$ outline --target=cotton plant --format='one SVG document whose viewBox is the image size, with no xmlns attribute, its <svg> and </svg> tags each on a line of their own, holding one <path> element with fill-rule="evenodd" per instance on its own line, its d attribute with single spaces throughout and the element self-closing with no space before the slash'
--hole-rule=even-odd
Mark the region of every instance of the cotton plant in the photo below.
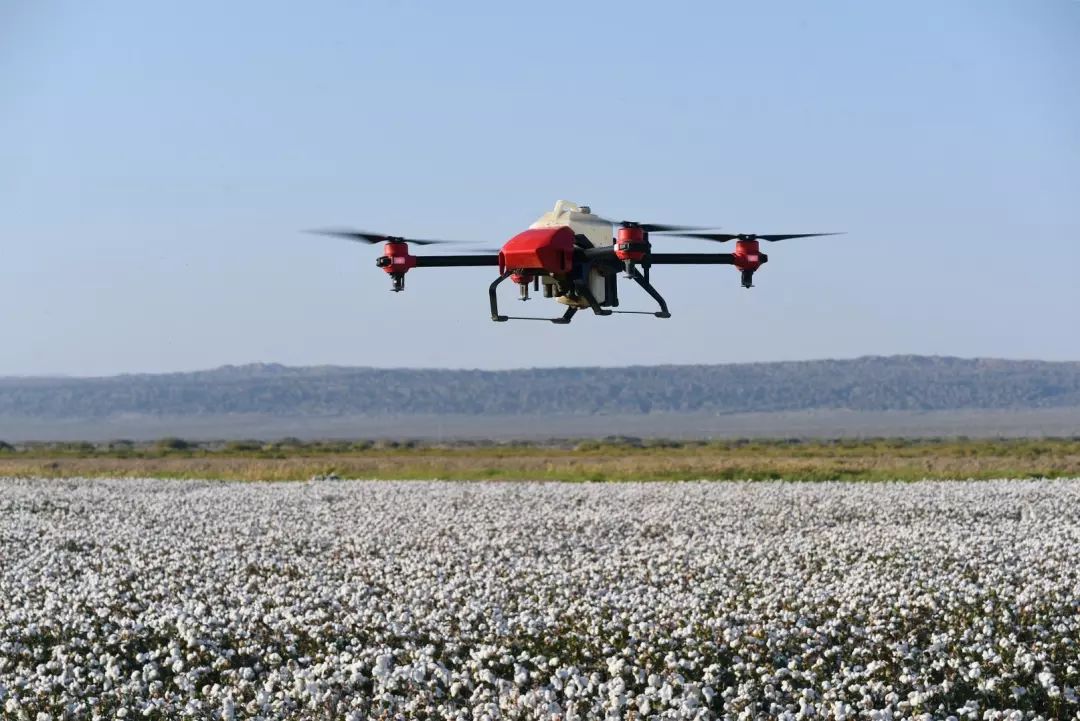
<svg viewBox="0 0 1080 721">
<path fill-rule="evenodd" d="M 1080 481 L 929 482 L 896 484 L 690 483 L 613 484 L 356 482 L 325 480 L 317 484 L 226 483 L 135 479 L 53 480 L 0 478 L 0 718 L 36 719 L 645 719 L 1080 719 Z"/>
</svg>

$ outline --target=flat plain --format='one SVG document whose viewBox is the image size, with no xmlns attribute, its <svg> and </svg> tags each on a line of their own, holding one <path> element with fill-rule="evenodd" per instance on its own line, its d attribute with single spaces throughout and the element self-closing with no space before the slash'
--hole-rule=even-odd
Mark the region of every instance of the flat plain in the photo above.
<svg viewBox="0 0 1080 721">
<path fill-rule="evenodd" d="M 889 483 L 689 482 L 670 483 L 374 482 L 236 483 L 182 480 L 0 478 L 0 706 L 5 718 L 521 719 L 643 718 L 1080 719 L 1080 480 L 1005 480 Z"/>
<path fill-rule="evenodd" d="M 984 479 L 1010 477 L 1052 478 L 1080 476 L 1080 438 L 990 439 L 906 439 L 902 438 L 813 440 L 801 439 L 688 441 L 615 437 L 606 439 L 527 442 L 454 441 L 445 443 L 419 440 L 303 441 L 298 439 L 194 442 L 171 437 L 151 442 L 114 441 L 108 442 L 0 444 L 0 475 L 54 477 L 123 476 L 237 480 L 304 480 L 320 474 L 362 479 L 623 481 L 646 480 L 869 480 Z"/>
</svg>

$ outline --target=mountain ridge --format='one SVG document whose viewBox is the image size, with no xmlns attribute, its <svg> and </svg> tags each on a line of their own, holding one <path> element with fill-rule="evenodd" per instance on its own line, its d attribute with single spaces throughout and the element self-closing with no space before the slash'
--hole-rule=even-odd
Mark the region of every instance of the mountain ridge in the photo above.
<svg viewBox="0 0 1080 721">
<path fill-rule="evenodd" d="M 824 358 L 772 361 L 746 361 L 709 364 L 695 363 L 670 363 L 662 364 L 537 366 L 491 369 L 463 367 L 445 368 L 430 366 L 378 366 L 325 364 L 294 366 L 273 362 L 254 361 L 240 364 L 224 364 L 211 368 L 182 371 L 128 371 L 107 375 L 90 375 L 86 376 L 65 374 L 47 375 L 0 375 L 0 383 L 8 381 L 61 380 L 70 381 L 205 375 L 210 374 L 234 374 L 256 372 L 270 374 L 304 373 L 314 371 L 393 371 L 470 372 L 499 374 L 531 371 L 556 371 L 638 369 L 660 368 L 667 369 L 692 368 L 718 368 L 776 366 L 800 366 L 819 363 L 854 363 L 871 361 L 956 362 L 991 366 L 997 364 L 1025 364 L 1055 366 L 1080 366 L 1080 361 L 1053 361 L 1023 358 L 970 357 L 939 355 L 905 354 L 879 355 L 870 354 L 851 358 Z"/>
<path fill-rule="evenodd" d="M 103 418 L 124 415 L 202 416 L 240 413 L 306 417 L 460 414 L 469 415 L 708 413 L 712 414 L 843 409 L 862 411 L 919 411 L 1080 407 L 1080 362 L 901 355 L 835 359 L 749 363 L 600 367 L 577 366 L 504 370 L 314 366 L 287 366 L 275 363 L 231 365 L 200 371 L 96 377 L 0 377 L 0 416 L 11 418 Z"/>
</svg>

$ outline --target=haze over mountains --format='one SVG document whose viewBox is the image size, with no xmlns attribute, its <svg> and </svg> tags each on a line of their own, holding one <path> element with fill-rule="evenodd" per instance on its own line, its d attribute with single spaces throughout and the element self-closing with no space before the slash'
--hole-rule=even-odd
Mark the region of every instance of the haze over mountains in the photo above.
<svg viewBox="0 0 1080 721">
<path fill-rule="evenodd" d="M 953 432 L 995 432 L 978 419 L 1006 418 L 1022 427 L 998 433 L 1024 432 L 1033 419 L 1052 419 L 1052 432 L 1080 431 L 1080 363 L 908 356 L 794 362 L 613 368 L 566 368 L 501 371 L 301 367 L 255 364 L 188 373 L 124 375 L 104 378 L 0 378 L 0 437 L 55 437 L 57 428 L 111 433 L 134 430 L 158 434 L 174 425 L 199 436 L 227 435 L 294 434 L 371 434 L 372 429 L 402 427 L 396 433 L 438 422 L 438 434 L 455 433 L 464 425 L 474 430 L 458 435 L 497 435 L 509 419 L 525 433 L 535 432 L 542 418 L 551 419 L 551 435 L 565 427 L 573 433 L 609 426 L 608 435 L 620 432 L 613 418 L 654 435 L 683 435 L 703 427 L 701 420 L 754 416 L 760 421 L 800 417 L 808 433 L 843 416 L 852 420 L 874 414 L 901 418 L 949 416 Z M 783 422 L 774 431 L 785 433 Z"/>
</svg>

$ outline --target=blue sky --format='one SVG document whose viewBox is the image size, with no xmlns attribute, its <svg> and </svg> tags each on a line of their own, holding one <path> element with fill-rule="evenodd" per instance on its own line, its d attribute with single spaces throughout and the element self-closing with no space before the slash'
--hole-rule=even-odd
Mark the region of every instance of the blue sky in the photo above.
<svg viewBox="0 0 1080 721">
<path fill-rule="evenodd" d="M 15 2 L 0 5 L 0 374 L 94 374 L 191 369 L 254 361 L 387 366 L 501 367 L 727 362 L 910 353 L 1080 360 L 1080 2 L 1061 0 L 632 3 L 210 2 Z M 471 238 L 497 247 L 561 198 L 586 203 L 605 215 L 718 226 L 734 232 L 846 231 L 848 235 L 777 243 L 751 291 L 743 291 L 732 268 L 667 268 L 653 275 L 675 314 L 671 320 L 580 315 L 570 327 L 490 322 L 485 302 L 490 269 L 412 271 L 406 293 L 394 296 L 373 262 L 380 249 L 300 233 L 304 228 L 344 225 L 409 235 Z M 670 240 L 669 250 L 727 250 L 725 246 Z M 627 289 L 623 307 L 649 307 L 645 298 Z M 558 313 L 558 307 L 536 298 L 531 313 Z"/>
</svg>

